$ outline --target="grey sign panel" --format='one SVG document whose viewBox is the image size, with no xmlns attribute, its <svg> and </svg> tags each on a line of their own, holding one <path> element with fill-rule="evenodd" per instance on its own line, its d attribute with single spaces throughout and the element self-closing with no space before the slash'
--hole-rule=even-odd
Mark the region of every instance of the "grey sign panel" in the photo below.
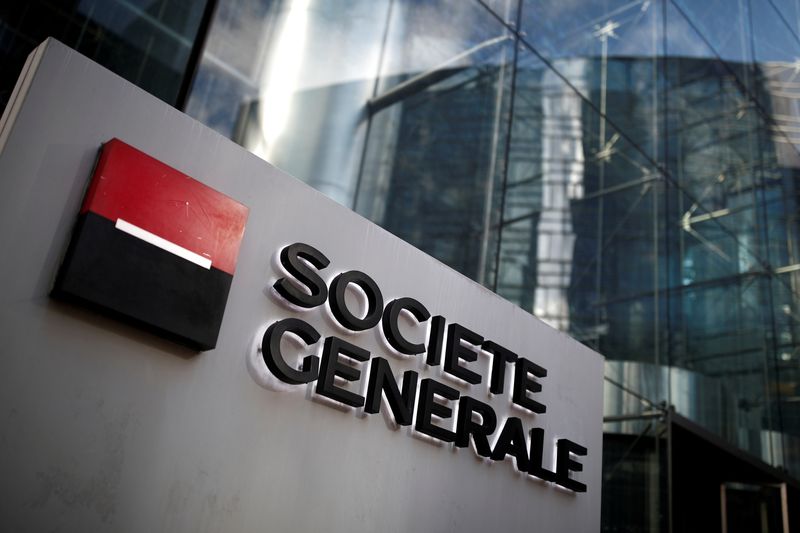
<svg viewBox="0 0 800 533">
<path fill-rule="evenodd" d="M 48 41 L 33 53 L 0 126 L 0 280 L 0 494 L 0 520 L 8 531 L 515 531 L 589 532 L 599 530 L 602 444 L 602 357 L 506 301 L 57 42 Z M 200 354 L 102 313 L 48 297 L 101 144 L 115 137 L 248 206 L 250 213 L 216 348 Z M 569 475 L 588 489 L 578 493 L 518 471 L 511 456 L 495 461 L 480 457 L 472 445 L 463 449 L 395 424 L 385 400 L 378 415 L 342 405 L 316 393 L 316 384 L 292 385 L 278 380 L 265 364 L 259 346 L 266 327 L 291 316 L 310 324 L 325 338 L 336 336 L 387 360 L 395 377 L 410 369 L 491 406 L 501 427 L 511 417 L 519 418 L 524 429 L 540 428 L 544 433 L 543 467 L 555 470 L 555 441 L 566 438 L 587 448 L 586 456 L 569 455 L 584 466 Z M 279 259 L 280 249 L 297 241 L 313 246 L 331 261 L 319 274 L 329 284 L 338 273 L 356 269 L 367 274 L 379 285 L 385 304 L 398 297 L 414 297 L 432 313 L 459 324 L 548 370 L 540 392 L 526 393 L 547 408 L 539 415 L 510 403 L 514 366 L 506 364 L 504 393 L 489 395 L 491 356 L 474 348 L 476 362 L 461 361 L 482 379 L 471 385 L 425 363 L 425 356 L 405 356 L 390 350 L 379 326 L 358 333 L 341 328 L 326 305 L 307 310 L 287 304 L 272 286 L 287 274 Z M 411 342 L 425 342 L 430 320 L 420 324 L 402 312 L 399 328 Z M 281 345 L 288 360 L 321 350 L 323 340 L 306 349 L 286 339 Z M 342 386 L 363 396 L 369 362 L 357 364 L 362 379 Z M 348 306 L 363 305 L 358 290 L 347 290 Z M 455 418 L 433 419 L 437 425 L 453 430 Z M 500 428 L 488 440 L 494 445 Z"/>
</svg>

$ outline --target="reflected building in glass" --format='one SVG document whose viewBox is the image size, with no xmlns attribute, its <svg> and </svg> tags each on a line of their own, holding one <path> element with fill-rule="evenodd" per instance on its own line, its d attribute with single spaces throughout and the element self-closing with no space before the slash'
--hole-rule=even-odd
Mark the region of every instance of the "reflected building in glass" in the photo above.
<svg viewBox="0 0 800 533">
<path fill-rule="evenodd" d="M 240 0 L 154 0 L 86 2 L 60 9 L 34 1 L 29 9 L 65 28 L 61 39 L 91 56 L 85 32 L 110 51 L 92 56 L 207 125 L 606 356 L 603 531 L 716 531 L 772 531 L 800 521 L 800 189 L 800 4 L 792 0 Z M 0 55 L 21 57 L 41 39 L 13 7 L 0 9 Z M 8 95 L 17 73 L 5 70 L 0 94 Z"/>
</svg>

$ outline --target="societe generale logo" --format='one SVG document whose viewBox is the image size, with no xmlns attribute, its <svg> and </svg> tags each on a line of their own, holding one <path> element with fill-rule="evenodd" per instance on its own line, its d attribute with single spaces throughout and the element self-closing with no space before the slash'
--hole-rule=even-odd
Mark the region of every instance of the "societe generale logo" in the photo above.
<svg viewBox="0 0 800 533">
<path fill-rule="evenodd" d="M 128 320 L 194 349 L 209 350 L 215 347 L 232 280 L 249 210 L 242 204 L 117 139 L 112 139 L 104 144 L 85 196 L 71 240 L 56 279 L 52 294 L 57 298 L 85 304 Z"/>
</svg>

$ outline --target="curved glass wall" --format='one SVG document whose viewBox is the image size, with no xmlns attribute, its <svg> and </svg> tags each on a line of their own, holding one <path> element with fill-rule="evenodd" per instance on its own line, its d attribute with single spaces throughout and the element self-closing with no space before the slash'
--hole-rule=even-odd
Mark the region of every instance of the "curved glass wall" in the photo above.
<svg viewBox="0 0 800 533">
<path fill-rule="evenodd" d="M 84 53 L 95 42 L 95 57 L 168 101 L 180 103 L 179 91 L 197 70 L 185 109 L 192 116 L 603 354 L 607 360 L 604 529 L 662 531 L 671 504 L 665 493 L 669 441 L 658 421 L 670 408 L 735 447 L 800 478 L 800 4 L 794 0 L 260 0 L 86 2 L 60 10 L 44 2 L 0 10 L 0 52 L 19 54 L 28 14 L 42 8 L 64 18 L 64 31 Z M 113 38 L 121 41 L 131 60 L 104 50 Z M 205 46 L 196 69 L 189 56 L 198 43 Z M 209 28 L 198 33 L 203 13 L 212 14 Z M 630 496 L 639 512 L 622 507 Z"/>
<path fill-rule="evenodd" d="M 798 254 L 798 181 L 800 165 L 800 12 L 794 2 L 765 0 L 473 1 L 441 0 L 220 0 L 187 108 L 190 114 L 427 252 L 601 352 L 608 360 L 608 415 L 632 415 L 648 409 L 642 401 L 616 400 L 621 384 L 656 405 L 666 405 L 768 463 L 800 475 L 800 258 Z M 609 432 L 636 432 L 635 426 L 608 424 Z"/>
<path fill-rule="evenodd" d="M 202 47 L 202 34 L 209 15 L 209 0 L 60 0 L 56 2 L 48 0 L 0 1 L 0 109 L 5 106 L 28 54 L 46 38 L 53 37 L 172 105 L 182 106 L 190 84 L 194 58 Z"/>
</svg>

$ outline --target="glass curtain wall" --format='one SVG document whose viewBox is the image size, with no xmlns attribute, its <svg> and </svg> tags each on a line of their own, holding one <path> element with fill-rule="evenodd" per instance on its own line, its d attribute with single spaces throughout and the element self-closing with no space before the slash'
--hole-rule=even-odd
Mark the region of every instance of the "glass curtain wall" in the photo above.
<svg viewBox="0 0 800 533">
<path fill-rule="evenodd" d="M 798 186 L 800 163 L 800 12 L 796 2 L 772 0 L 535 0 L 219 0 L 186 112 L 606 356 L 606 410 L 610 417 L 643 415 L 642 419 L 607 424 L 610 457 L 623 453 L 616 441 L 635 445 L 627 452 L 654 491 L 662 485 L 665 466 L 657 428 L 646 416 L 667 406 L 769 464 L 800 476 L 800 285 Z M 663 511 L 663 499 L 652 497 L 650 519 Z M 607 483 L 621 474 L 610 462 Z"/>
<path fill-rule="evenodd" d="M 202 34 L 204 18 L 208 20 L 207 0 L 8 0 L 0 4 L 0 109 L 5 106 L 28 54 L 47 37 L 54 37 L 85 55 L 172 105 L 181 106 L 192 77 L 192 51 L 202 49 Z"/>
<path fill-rule="evenodd" d="M 630 374 L 649 400 L 675 405 L 683 413 L 772 464 L 797 468 L 797 275 L 796 191 L 799 47 L 796 5 L 765 0 L 571 2 L 359 0 L 227 0 L 219 3 L 186 111 L 472 278 L 605 354 L 611 380 L 627 383 Z"/>
</svg>

